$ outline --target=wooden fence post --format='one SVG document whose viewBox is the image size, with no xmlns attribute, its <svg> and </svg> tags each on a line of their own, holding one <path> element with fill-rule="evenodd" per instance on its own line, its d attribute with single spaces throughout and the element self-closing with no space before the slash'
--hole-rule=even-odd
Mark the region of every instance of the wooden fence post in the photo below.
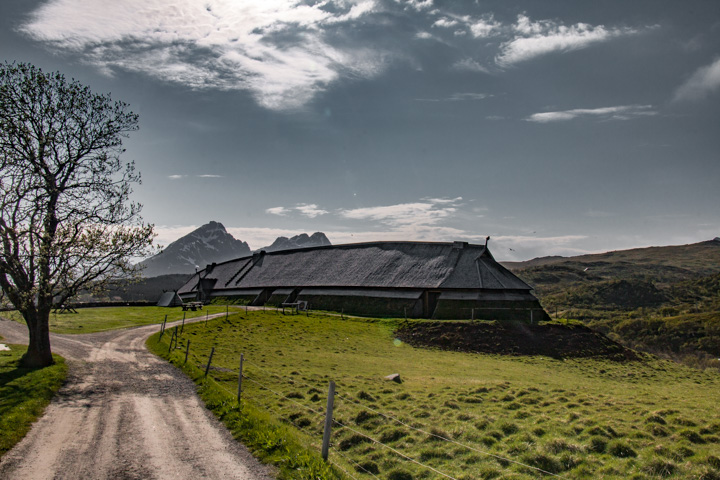
<svg viewBox="0 0 720 480">
<path fill-rule="evenodd" d="M 186 347 L 185 358 L 184 362 L 186 365 L 188 357 L 189 353 L 190 345 L 190 341 L 189 338 Z"/>
<path fill-rule="evenodd" d="M 186 310 L 185 312 L 184 310 L 183 315 L 181 330 L 181 335 L 184 331 L 184 325 L 186 317 Z"/>
<path fill-rule="evenodd" d="M 173 341 L 174 339 L 177 343 L 177 329 L 178 327 L 176 326 L 171 337 L 169 344 L 168 352 L 169 354 L 173 347 Z"/>
<path fill-rule="evenodd" d="M 207 324 L 209 312 L 210 311 L 206 310 L 206 315 L 205 326 L 207 326 Z"/>
<path fill-rule="evenodd" d="M 237 399 L 238 403 L 240 403 L 241 398 L 242 380 L 243 370 L 244 354 L 241 353 L 240 359 L 239 370 L 238 382 Z"/>
<path fill-rule="evenodd" d="M 335 390 L 335 385 L 334 381 L 330 381 L 329 386 L 327 405 L 325 424 L 322 447 L 322 456 L 323 460 L 327 461 L 330 441 L 332 423 L 333 421 L 333 410 Z"/>
<path fill-rule="evenodd" d="M 206 368 L 205 373 L 205 378 L 208 375 L 211 363 L 214 353 L 215 347 L 212 347 L 211 351 Z"/>
<path fill-rule="evenodd" d="M 229 310 L 229 305 L 226 305 L 226 316 L 225 320 L 229 319 L 228 318 Z"/>
</svg>

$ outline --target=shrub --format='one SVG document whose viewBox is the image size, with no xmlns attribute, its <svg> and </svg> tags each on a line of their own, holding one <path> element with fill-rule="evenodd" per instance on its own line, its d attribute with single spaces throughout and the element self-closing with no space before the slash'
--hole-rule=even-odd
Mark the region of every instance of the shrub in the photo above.
<svg viewBox="0 0 720 480">
<path fill-rule="evenodd" d="M 590 438 L 590 443 L 588 447 L 588 450 L 595 453 L 601 453 L 605 452 L 607 445 L 607 440 L 604 438 L 599 436 L 595 436 Z"/>
<path fill-rule="evenodd" d="M 518 432 L 519 430 L 518 426 L 516 424 L 508 422 L 504 422 L 499 425 L 498 426 L 502 432 L 506 435 L 510 435 Z"/>
<path fill-rule="evenodd" d="M 446 459 L 448 460 L 454 458 L 448 453 L 443 451 L 437 450 L 424 450 L 420 452 L 420 460 L 424 462 L 433 459 Z"/>
<path fill-rule="evenodd" d="M 413 480 L 413 476 L 409 473 L 403 470 L 394 470 L 390 472 L 389 471 L 387 478 L 389 480 Z"/>
<path fill-rule="evenodd" d="M 665 477 L 673 474 L 677 468 L 676 465 L 670 462 L 658 459 L 655 459 L 646 464 L 643 468 L 644 471 L 652 475 Z"/>
<path fill-rule="evenodd" d="M 400 429 L 394 429 L 383 432 L 379 440 L 383 443 L 387 443 L 396 441 L 406 436 L 407 436 L 407 432 Z"/>
<path fill-rule="evenodd" d="M 379 474 L 379 467 L 374 462 L 370 461 L 365 461 L 355 466 L 355 470 L 360 473 L 364 473 L 368 472 L 375 475 Z"/>
<path fill-rule="evenodd" d="M 357 425 L 361 424 L 375 417 L 376 415 L 365 410 L 361 410 L 356 416 L 354 420 Z"/>
<path fill-rule="evenodd" d="M 526 463 L 532 466 L 543 470 L 552 473 L 559 473 L 562 469 L 562 465 L 560 461 L 551 456 L 542 454 L 536 454 L 524 457 Z"/>
<path fill-rule="evenodd" d="M 693 443 L 702 444 L 706 443 L 702 436 L 698 433 L 690 429 L 686 429 L 679 432 L 679 435 Z"/>
<path fill-rule="evenodd" d="M 637 452 L 633 449 L 626 443 L 619 440 L 615 440 L 608 445 L 607 452 L 616 457 L 623 458 L 637 457 Z"/>
<path fill-rule="evenodd" d="M 711 466 L 717 469 L 720 469 L 720 458 L 717 458 L 719 457 L 713 455 L 709 455 L 706 460 L 706 463 Z"/>
<path fill-rule="evenodd" d="M 340 442 L 339 446 L 340 450 L 344 451 L 348 450 L 353 447 L 360 444 L 372 441 L 363 435 L 355 434 L 350 437 L 345 439 Z"/>
</svg>

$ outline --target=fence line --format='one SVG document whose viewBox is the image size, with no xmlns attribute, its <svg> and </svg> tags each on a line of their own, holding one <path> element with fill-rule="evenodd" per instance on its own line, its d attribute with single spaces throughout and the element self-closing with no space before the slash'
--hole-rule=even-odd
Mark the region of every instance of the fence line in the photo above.
<svg viewBox="0 0 720 480">
<path fill-rule="evenodd" d="M 333 420 L 333 423 L 340 425 L 340 426 L 368 439 L 373 442 L 390 450 L 400 456 L 416 464 L 429 469 L 443 476 L 452 480 L 458 480 L 455 478 L 448 474 L 442 472 L 430 466 L 426 465 L 399 451 L 394 448 L 375 439 L 363 433 L 336 420 Z"/>
<path fill-rule="evenodd" d="M 330 447 L 334 452 L 344 459 L 349 463 L 354 465 L 356 468 L 358 467 L 369 475 L 373 476 L 375 478 L 380 479 L 375 474 L 369 471 L 357 462 L 346 456 L 340 451 L 334 448 L 335 447 Z M 343 469 L 336 463 L 335 465 L 337 466 L 346 473 L 344 469 Z M 352 478 L 356 478 L 351 475 L 348 472 L 348 474 Z"/>
<path fill-rule="evenodd" d="M 346 396 L 336 392 L 334 396 L 381 416 L 389 420 L 400 424 L 410 429 L 438 439 L 496 459 L 511 463 L 548 475 L 559 478 L 567 478 L 560 475 L 479 449 L 411 425 L 395 416 L 389 415 Z M 458 480 L 452 476 L 423 463 L 380 441 L 333 418 L 332 423 L 363 437 L 391 451 L 400 457 L 452 480 Z M 287 400 L 293 404 L 320 416 L 325 416 L 325 412 L 318 410 L 294 400 L 286 395 L 271 388 L 259 381 L 249 377 L 243 371 L 242 378 L 272 393 L 278 397 Z M 347 461 L 355 465 L 373 477 L 378 477 L 333 447 L 329 447 Z M 221 382 L 211 376 L 210 377 L 215 383 L 232 396 L 236 396 L 236 392 L 232 392 Z M 292 378 L 292 385 L 298 383 L 312 389 L 317 389 L 317 387 Z M 267 373 L 268 369 L 245 360 L 244 363 Z M 293 427 L 309 435 L 308 431 L 293 424 Z M 338 465 L 334 464 L 350 477 L 356 480 L 354 476 L 347 472 Z M 228 368 L 231 373 L 239 373 L 239 369 Z M 282 380 L 280 376 L 276 374 L 269 375 Z M 237 350 L 225 351 L 234 355 Z M 217 348 L 213 346 L 213 351 L 210 355 L 210 359 Z M 271 409 L 268 403 L 264 408 Z M 206 368 L 209 372 L 210 361 Z M 425 428 L 431 428 L 421 423 Z M 171 346 L 174 339 L 170 339 Z"/>
</svg>

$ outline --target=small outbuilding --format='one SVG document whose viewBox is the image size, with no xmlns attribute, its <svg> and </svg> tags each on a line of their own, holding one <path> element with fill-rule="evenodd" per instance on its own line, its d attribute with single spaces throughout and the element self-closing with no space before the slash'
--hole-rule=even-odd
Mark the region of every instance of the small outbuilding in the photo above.
<svg viewBox="0 0 720 480">
<path fill-rule="evenodd" d="M 170 307 L 181 306 L 183 305 L 183 301 L 176 291 L 165 291 L 161 296 L 156 305 L 160 307 Z"/>
<path fill-rule="evenodd" d="M 485 245 L 476 245 L 465 242 L 371 242 L 365 243 L 323 246 L 271 252 L 262 251 L 230 261 L 210 265 L 195 274 L 177 293 L 183 300 L 208 301 L 215 299 L 241 304 L 276 306 L 304 301 L 313 309 L 374 316 L 449 319 L 477 319 L 518 320 L 535 322 L 549 318 L 528 285 L 497 262 Z"/>
</svg>

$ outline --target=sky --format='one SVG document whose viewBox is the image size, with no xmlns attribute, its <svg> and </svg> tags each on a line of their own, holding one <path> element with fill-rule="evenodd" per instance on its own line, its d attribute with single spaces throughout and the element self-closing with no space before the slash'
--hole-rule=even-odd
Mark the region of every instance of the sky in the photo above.
<svg viewBox="0 0 720 480">
<path fill-rule="evenodd" d="M 298 0 L 2 0 L 0 7 L 0 61 L 30 62 L 46 71 L 58 71 L 127 104 L 140 116 L 140 129 L 125 140 L 123 160 L 136 162 L 143 184 L 135 186 L 132 199 L 143 204 L 143 218 L 154 225 L 162 246 L 214 219 L 254 249 L 270 244 L 278 236 L 323 231 L 333 244 L 383 240 L 484 242 L 489 235 L 491 252 L 500 260 L 523 260 L 545 255 L 572 255 L 647 246 L 693 243 L 720 236 L 720 3 L 716 0 L 553 1 Z"/>
</svg>

